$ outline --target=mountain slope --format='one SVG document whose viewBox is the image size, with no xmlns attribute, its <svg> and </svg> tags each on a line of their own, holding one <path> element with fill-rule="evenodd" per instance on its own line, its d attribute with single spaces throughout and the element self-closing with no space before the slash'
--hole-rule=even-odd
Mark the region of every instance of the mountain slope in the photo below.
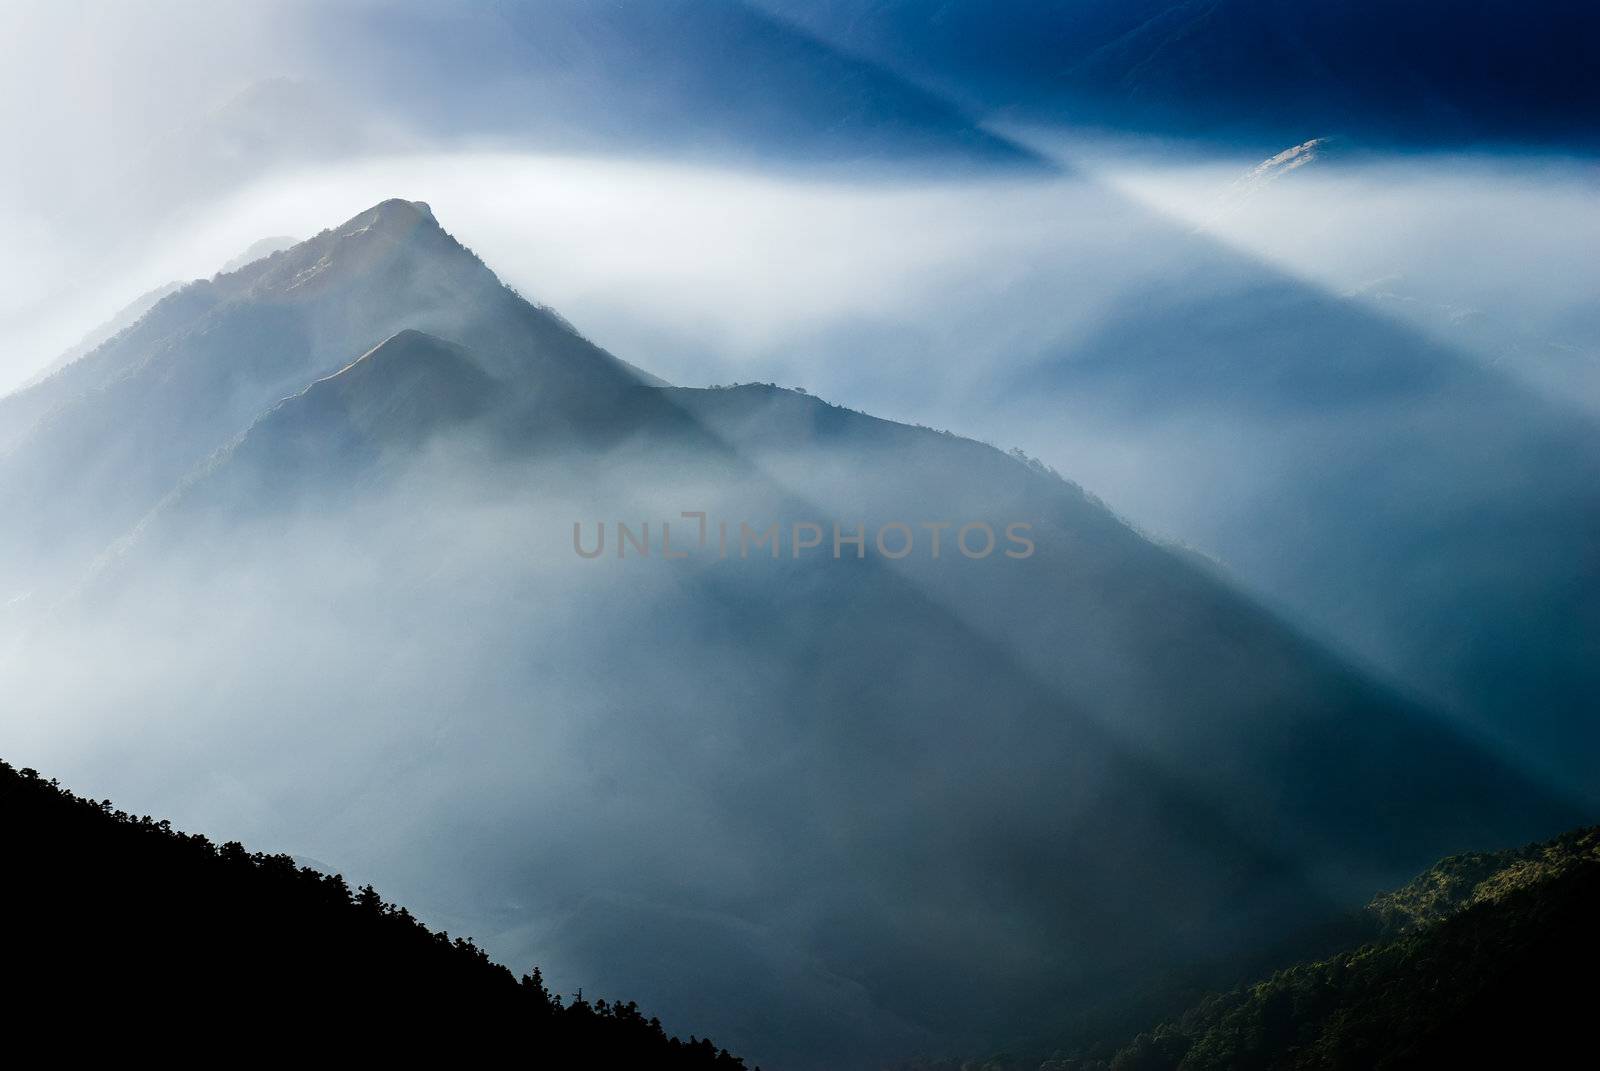
<svg viewBox="0 0 1600 1071">
<path fill-rule="evenodd" d="M 186 283 L 174 281 L 152 289 L 130 302 L 77 343 L 61 353 L 40 371 L 20 386 L 19 391 L 34 387 L 76 361 L 99 348 L 121 332 L 133 326 L 161 300 L 183 288 Z M 294 238 L 272 237 L 256 241 L 224 265 L 219 274 L 229 274 L 257 261 L 296 244 Z M 5 428 L 4 432 L 14 436 L 26 430 L 24 419 L 17 419 L 12 426 Z M 4 452 L 8 439 L 0 439 L 0 453 Z"/>
<path fill-rule="evenodd" d="M 490 412 L 503 394 L 464 349 L 410 328 L 389 338 L 332 376 L 320 379 L 264 414 L 239 440 L 217 456 L 178 492 L 190 524 L 196 508 L 233 516 L 284 508 L 287 498 L 310 488 L 312 472 L 336 470 L 347 494 L 351 486 L 374 476 L 386 457 L 409 456 L 442 432 L 452 431 Z M 227 498 L 207 500 L 205 492 L 219 485 L 205 480 L 208 471 L 222 464 L 231 467 Z"/>
<path fill-rule="evenodd" d="M 800 1066 L 859 1066 L 921 1050 L 960 1051 L 1018 1030 L 1091 1021 L 1150 991 L 1149 974 L 1225 978 L 1235 957 L 1290 938 L 1439 849 L 1487 835 L 1503 840 L 1570 819 L 1559 804 L 1458 739 L 1428 714 L 1368 681 L 1178 555 L 1150 544 L 1070 485 L 982 445 L 873 419 L 769 387 L 710 391 L 640 387 L 690 419 L 662 429 L 657 405 L 619 413 L 621 445 L 528 453 L 490 424 L 475 421 L 378 485 L 355 479 L 334 453 L 298 455 L 299 427 L 324 427 L 310 394 L 292 399 L 147 524 L 123 565 L 113 615 L 178 592 L 249 615 L 233 576 L 274 591 L 313 635 L 322 619 L 362 621 L 380 647 L 437 649 L 435 622 L 451 622 L 444 680 L 510 694 L 456 714 L 508 756 L 539 753 L 575 731 L 606 750 L 599 770 L 560 779 L 580 800 L 609 795 L 625 813 L 617 830 L 555 832 L 512 805 L 489 838 L 508 873 L 480 888 L 433 881 L 475 905 L 504 896 L 546 904 L 514 922 L 547 934 L 538 946 L 609 979 L 632 975 L 653 1003 L 676 1016 L 697 1016 L 756 1055 Z M 1040 551 L 1028 560 L 968 561 L 948 542 L 942 559 L 793 555 L 790 522 L 881 526 L 920 517 L 1028 521 Z M 711 509 L 711 519 L 782 525 L 780 555 L 661 561 L 578 562 L 569 543 L 571 517 L 672 519 L 675 545 L 695 547 L 694 522 L 675 519 L 684 505 Z M 727 886 L 717 863 L 701 878 L 629 854 L 628 843 L 678 845 L 694 829 L 713 846 L 752 869 Z M 249 633 L 211 645 L 213 665 L 265 664 L 318 680 L 320 663 L 266 649 Z M 254 695 L 256 672 L 207 671 L 208 690 L 241 697 L 245 717 L 291 700 Z M 803 964 L 861 987 L 850 1027 L 816 1031 L 842 1014 Z M 731 911 L 686 951 L 657 929 L 681 929 L 680 912 Z M 302 541 L 335 562 L 360 562 L 360 576 L 300 578 Z M 291 689 L 302 710 L 338 717 L 321 686 Z M 261 494 L 256 457 L 292 460 L 271 468 L 289 499 Z M 225 550 L 227 572 L 192 592 L 186 575 Z M 803 974 L 770 1010 L 754 996 L 791 971 Z M 462 760 L 453 745 L 428 759 L 436 777 Z M 514 780 L 478 800 L 530 798 Z M 413 699 L 388 704 L 384 720 L 410 721 Z M 693 994 L 673 986 L 680 969 L 706 980 Z M 140 632 L 159 635 L 162 615 L 139 610 Z M 752 955 L 767 944 L 792 948 L 770 963 Z M 569 851 L 586 858 L 574 875 L 559 870 Z M 785 1023 L 782 1034 L 753 1028 L 751 1017 Z M 604 916 L 568 901 L 604 897 Z"/>
<path fill-rule="evenodd" d="M 1373 910 L 1396 935 L 1327 960 L 1290 968 L 1253 987 L 1209 999 L 1178 1020 L 1141 1037 L 1110 1061 L 1114 1071 L 1176 1069 L 1421 1068 L 1561 1063 L 1584 1046 L 1589 995 L 1575 983 L 1600 951 L 1600 930 L 1592 907 L 1600 890 L 1600 831 L 1589 829 L 1525 849 L 1446 859 L 1409 885 L 1374 901 Z"/>
<path fill-rule="evenodd" d="M 22 390 L 34 386 L 102 345 L 138 321 L 162 299 L 182 288 L 181 282 L 171 282 L 146 292 L 126 305 L 76 344 L 66 350 L 22 386 Z M 22 429 L 12 428 L 14 432 Z"/>
<path fill-rule="evenodd" d="M 48 382 L 60 427 L 134 429 L 140 451 L 111 439 L 83 447 L 96 466 L 49 469 L 64 532 L 95 509 L 92 491 L 143 483 L 152 498 L 92 552 L 104 568 L 44 618 L 0 671 L 29 713 L 4 730 L 19 746 L 90 764 L 69 743 L 85 731 L 138 798 L 172 799 L 213 825 L 232 808 L 275 838 L 377 874 L 434 914 L 465 920 L 502 959 L 537 960 L 582 986 L 626 984 L 675 1021 L 696 1021 L 751 1056 L 804 1068 L 868 1066 L 920 1052 L 976 1051 L 1027 1032 L 1071 1032 L 1175 985 L 1207 984 L 1443 853 L 1476 843 L 1511 843 L 1573 823 L 1566 803 L 1462 739 L 1431 711 L 1377 683 L 1266 611 L 1192 556 L 1152 543 L 1072 483 L 971 440 L 877 419 L 773 387 L 664 388 L 504 289 L 417 205 L 387 201 L 341 228 L 196 291 L 192 325 L 161 305 L 124 337 Z M 993 550 L 964 554 L 961 528 L 989 524 Z M 915 552 L 895 557 L 876 541 L 901 523 Z M 1029 524 L 1034 553 L 1007 556 L 1011 525 Z M 604 523 L 610 539 L 594 560 L 574 552 Z M 148 448 L 187 443 L 157 474 Z M 748 548 L 740 525 L 776 533 L 775 543 Z M 619 521 L 651 548 L 624 553 Z M 260 407 L 236 427 L 218 411 Z M 926 525 L 947 525 L 936 557 Z M 832 547 L 833 525 L 862 542 Z M 735 549 L 715 554 L 722 523 Z"/>
<path fill-rule="evenodd" d="M 518 402 L 578 420 L 585 404 L 603 405 L 608 394 L 640 380 L 641 374 L 584 340 L 559 318 L 522 300 L 440 228 L 425 205 L 395 200 L 376 206 L 335 229 L 232 273 L 190 285 L 161 301 L 135 325 L 40 383 L 0 401 L 0 426 L 25 429 L 0 456 L 0 501 L 11 516 L 27 519 L 0 535 L 0 591 L 68 573 L 128 529 L 181 479 L 272 405 L 407 327 L 437 331 L 471 348 L 483 374 L 512 387 Z"/>
<path fill-rule="evenodd" d="M 1599 683 L 1600 589 L 1593 552 L 1600 521 L 1600 425 L 1585 411 L 1543 398 L 1510 377 L 1348 299 L 1336 298 L 1232 256 L 1201 250 L 1202 261 L 1125 297 L 1141 316 L 1113 315 L 997 384 L 991 402 L 1052 441 L 1060 456 L 1106 457 L 1109 443 L 1137 450 L 1149 469 L 1120 489 L 1123 509 L 1158 530 L 1172 531 L 1230 564 L 1252 587 L 1307 624 L 1423 694 L 1575 792 L 1593 792 L 1592 770 L 1600 749 L 1592 698 Z"/>
<path fill-rule="evenodd" d="M 404 1048 L 494 1050 L 514 1041 L 537 1066 L 572 1066 L 578 1062 L 671 1068 L 742 1068 L 744 1063 L 704 1041 L 681 1042 L 629 1005 L 577 1000 L 564 1004 L 544 988 L 537 970 L 519 981 L 469 941 L 426 929 L 403 908 L 383 902 L 369 885 L 353 894 L 342 878 L 299 867 L 288 857 L 249 853 L 236 841 L 222 845 L 75 795 L 31 771 L 0 762 L 0 846 L 9 872 L 0 900 L 9 922 L 6 971 L 29 984 L 11 999 L 13 1038 L 26 1037 L 70 1007 L 105 1041 L 77 1040 L 92 1050 L 135 1029 L 140 1043 L 173 1053 L 279 1034 L 288 1022 L 317 1023 L 318 1045 L 395 1053 Z"/>
</svg>

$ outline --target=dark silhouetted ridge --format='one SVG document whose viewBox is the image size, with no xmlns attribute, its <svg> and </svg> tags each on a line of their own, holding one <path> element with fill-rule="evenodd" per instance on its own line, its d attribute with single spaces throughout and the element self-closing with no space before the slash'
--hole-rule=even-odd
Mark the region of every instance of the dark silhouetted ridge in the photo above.
<svg viewBox="0 0 1600 1071">
<path fill-rule="evenodd" d="M 470 941 L 427 929 L 403 908 L 384 902 L 370 886 L 352 891 L 341 877 L 299 867 L 289 855 L 266 855 L 173 830 L 170 825 L 76 796 L 33 772 L 0 762 L 0 839 L 7 865 L 1 898 L 9 925 L 4 964 L 15 989 L 8 1008 L 12 1039 L 36 1033 L 40 1025 L 68 1015 L 82 1028 L 57 1044 L 167 1053 L 205 1046 L 318 1035 L 318 1045 L 360 1045 L 369 1052 L 449 1046 L 457 1052 L 515 1045 L 535 1067 L 643 1067 L 673 1069 L 739 1069 L 745 1064 L 705 1041 L 679 1041 L 629 1003 L 562 999 L 546 990 L 537 968 L 519 980 Z"/>
</svg>

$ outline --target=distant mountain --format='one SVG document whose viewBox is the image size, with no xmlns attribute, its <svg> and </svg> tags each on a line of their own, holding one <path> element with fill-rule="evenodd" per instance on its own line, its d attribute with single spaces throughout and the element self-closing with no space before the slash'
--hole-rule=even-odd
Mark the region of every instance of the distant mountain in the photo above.
<svg viewBox="0 0 1600 1071">
<path fill-rule="evenodd" d="M 180 281 L 173 281 L 148 291 L 129 303 L 71 347 L 59 355 L 19 389 L 26 389 L 34 386 L 96 349 L 122 331 L 132 326 L 159 301 L 187 285 Z M 259 240 L 228 261 L 221 270 L 221 274 L 229 274 L 258 260 L 296 244 L 296 239 L 285 237 L 271 237 Z M 6 430 L 16 433 L 24 429 L 15 426 Z M 6 440 L 0 432 L 0 453 Z"/>
<path fill-rule="evenodd" d="M 422 132 L 455 140 L 493 135 L 525 145 L 559 144 L 641 151 L 670 150 L 677 158 L 764 158 L 793 165 L 844 163 L 863 165 L 915 162 L 946 167 L 1043 166 L 1031 152 L 979 128 L 958 107 L 873 63 L 836 48 L 742 0 L 487 0 L 444 8 L 420 4 L 351 9 L 322 17 L 314 48 L 339 42 L 328 63 L 351 87 Z M 327 33 L 344 20 L 361 34 Z"/>
<path fill-rule="evenodd" d="M 1414 323 L 1497 371 L 1522 377 L 1539 392 L 1563 405 L 1578 406 L 1592 414 L 1600 414 L 1600 341 L 1586 341 L 1584 333 L 1576 331 L 1570 336 L 1534 330 L 1501 318 L 1496 309 L 1428 299 L 1413 293 L 1414 281 L 1403 277 L 1379 279 L 1354 291 L 1353 296 L 1396 318 Z"/>
<path fill-rule="evenodd" d="M 91 331 L 77 343 L 67 349 L 23 385 L 23 390 L 32 387 L 99 347 L 122 331 L 133 325 L 161 300 L 185 286 L 182 282 L 174 281 L 155 288 L 139 296 L 119 310 L 105 322 Z M 7 429 L 13 433 L 23 430 L 17 426 Z"/>
<path fill-rule="evenodd" d="M 1416 689 L 1573 791 L 1594 795 L 1600 735 L 1593 699 L 1600 682 L 1600 587 L 1593 556 L 1600 525 L 1600 424 L 1582 400 L 1532 388 L 1473 349 L 1430 336 L 1362 300 L 1331 294 L 1194 236 L 1173 236 L 1185 245 L 1183 266 L 1155 274 L 1119 296 L 1117 307 L 984 387 L 989 403 L 1063 456 L 1105 457 L 1117 448 L 1136 452 L 1144 466 L 1119 492 L 1119 505 L 1154 530 L 1175 532 L 1221 560 L 1292 617 Z M 1094 485 L 1110 480 L 1087 461 L 1080 475 Z M 1493 345 L 1493 335 L 1478 330 L 1474 346 Z"/>
<path fill-rule="evenodd" d="M 1141 1036 L 1109 1061 L 1110 1071 L 1226 1071 L 1316 1068 L 1414 1068 L 1557 1065 L 1587 1046 L 1589 993 L 1577 982 L 1600 952 L 1600 930 L 1593 907 L 1600 892 L 1600 830 L 1588 829 L 1524 849 L 1447 858 L 1407 886 L 1376 899 L 1370 909 L 1386 931 L 1385 937 L 1326 960 L 1294 966 L 1250 987 L 1207 999 L 1183 1016 Z M 1104 1062 L 1062 1059 L 1042 1065 L 1050 1071 L 1090 1071 Z"/>
<path fill-rule="evenodd" d="M 1022 0 L 998 4 L 953 0 L 930 5 L 911 0 L 758 0 L 763 6 L 806 27 L 839 47 L 869 56 L 986 114 L 1005 113 L 1018 118 L 1192 135 L 1290 141 L 1330 132 L 1410 146 L 1480 142 L 1596 148 L 1590 116 L 1600 102 L 1600 81 L 1585 45 L 1600 29 L 1600 12 L 1582 0 L 1557 0 L 1532 8 L 1506 0 L 1466 5 L 1438 0 L 1283 3 L 1272 0 L 1096 0 L 1067 4 Z"/>
<path fill-rule="evenodd" d="M 1568 806 L 1262 608 L 1193 556 L 1151 542 L 1073 483 L 972 440 L 877 419 L 778 388 L 674 389 L 593 346 L 562 319 L 509 291 L 420 204 L 389 200 L 289 250 L 168 297 L 129 330 L 0 409 L 31 428 L 0 461 L 0 510 L 28 521 L 4 532 L 14 584 L 44 588 L 0 671 L 55 741 L 82 717 L 168 786 L 220 775 L 246 784 L 279 830 L 304 806 L 309 850 L 428 891 L 417 905 L 468 920 L 499 957 L 540 960 L 592 985 L 624 979 L 665 1016 L 700 1023 L 752 1057 L 796 1067 L 850 1067 L 1080 1028 L 1200 981 L 1212 983 L 1437 855 L 1474 843 L 1509 843 L 1573 824 Z M 605 524 L 609 538 L 598 560 L 574 553 Z M 84 680 L 49 673 L 61 664 L 100 667 Z M 624 554 L 622 521 L 651 549 Z M 154 747 L 168 733 L 203 743 Z M 902 525 L 915 553 L 894 555 Z M 1024 524 L 1031 553 L 1007 537 Z"/>
<path fill-rule="evenodd" d="M 847 168 L 854 176 L 935 168 L 944 173 L 1053 169 L 1035 152 L 987 130 L 949 100 L 740 0 L 471 0 L 444 6 L 413 0 L 279 7 L 272 22 L 294 58 L 272 52 L 234 76 L 246 85 L 204 111 L 178 120 L 143 153 L 109 167 L 107 184 L 79 212 L 109 214 L 103 225 L 193 208 L 264 176 L 373 155 L 467 149 L 604 153 L 814 170 Z"/>
<path fill-rule="evenodd" d="M 39 1030 L 68 1012 L 87 1027 L 79 1051 L 94 1053 L 125 1046 L 135 1030 L 140 1044 L 173 1055 L 239 1044 L 248 1037 L 276 1048 L 289 1024 L 315 1024 L 318 1051 L 477 1053 L 515 1046 L 537 1065 L 736 1069 L 746 1065 L 706 1041 L 673 1038 L 633 1005 L 579 997 L 565 1002 L 545 989 L 537 968 L 519 980 L 470 941 L 426 929 L 406 909 L 383 901 L 370 886 L 353 892 L 340 876 L 299 867 L 289 856 L 251 853 L 237 842 L 220 844 L 73 794 L 31 770 L 0 763 L 0 847 L 9 871 L 0 900 L 8 918 L 7 970 L 28 983 L 12 997 L 12 1039 L 57 1040 L 54 1030 Z"/>
<path fill-rule="evenodd" d="M 389 122 L 364 111 L 346 92 L 307 78 L 267 73 L 204 111 L 156 128 L 157 134 L 144 151 L 117 162 L 83 210 L 99 226 L 116 226 L 123 216 L 163 220 L 204 207 L 209 201 L 230 194 L 261 178 L 290 169 L 327 165 L 379 152 L 404 150 L 409 144 Z"/>
<path fill-rule="evenodd" d="M 299 241 L 293 237 L 281 236 L 272 236 L 257 240 L 240 253 L 226 262 L 220 270 L 220 274 L 230 274 L 258 261 L 296 245 Z"/>
</svg>

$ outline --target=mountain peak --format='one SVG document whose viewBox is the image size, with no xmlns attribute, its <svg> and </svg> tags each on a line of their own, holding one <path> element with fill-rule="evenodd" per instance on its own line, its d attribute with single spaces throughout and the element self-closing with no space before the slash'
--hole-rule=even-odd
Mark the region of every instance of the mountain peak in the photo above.
<svg viewBox="0 0 1600 1071">
<path fill-rule="evenodd" d="M 452 345 L 439 337 L 415 328 L 403 328 L 378 345 L 373 352 L 389 347 L 395 347 L 419 345 L 431 345 L 448 346 Z"/>
<path fill-rule="evenodd" d="M 428 226 L 438 228 L 439 224 L 427 202 L 391 198 L 375 205 L 359 214 L 337 229 L 335 233 L 341 236 L 351 236 L 375 230 L 396 234 L 406 233 L 419 227 Z"/>
<path fill-rule="evenodd" d="M 436 222 L 430 206 L 424 201 L 410 201 L 399 198 L 390 198 L 374 206 L 367 211 L 388 218 L 397 218 L 415 222 L 426 221 Z"/>
<path fill-rule="evenodd" d="M 463 285 L 486 285 L 493 274 L 442 228 L 426 203 L 395 198 L 380 202 L 341 223 L 285 250 L 287 256 L 259 260 L 224 278 L 231 292 L 268 291 L 299 299 L 326 297 L 330 288 L 346 285 L 357 278 L 398 269 L 396 258 L 413 259 L 419 256 L 432 264 L 430 271 L 463 274 Z M 390 286 L 403 285 L 400 277 L 391 275 Z M 472 283 L 465 283 L 464 276 L 472 276 Z"/>
</svg>

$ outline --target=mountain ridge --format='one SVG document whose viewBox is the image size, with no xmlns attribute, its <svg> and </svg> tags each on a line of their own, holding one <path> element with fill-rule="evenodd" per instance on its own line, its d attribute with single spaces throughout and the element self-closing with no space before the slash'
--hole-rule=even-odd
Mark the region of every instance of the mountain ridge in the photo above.
<svg viewBox="0 0 1600 1071">
<path fill-rule="evenodd" d="M 1581 1044 L 1578 1036 L 1587 997 L 1572 981 L 1600 947 L 1600 932 L 1591 907 L 1600 888 L 1600 827 L 1591 827 L 1523 848 L 1445 858 L 1409 884 L 1374 900 L 1368 911 L 1384 936 L 1330 958 L 1289 967 L 1254 985 L 1209 997 L 1182 1016 L 1136 1038 L 1107 1063 L 1083 1058 L 1046 1061 L 1040 1071 L 1284 1071 L 1288 1069 L 1376 1067 L 1390 1069 L 1562 1062 Z"/>
<path fill-rule="evenodd" d="M 184 288 L 159 302 L 134 325 L 35 386 L 0 399 L 0 426 L 17 429 L 0 456 L 0 494 L 29 522 L 19 532 L 0 534 L 0 548 L 11 552 L 18 574 L 45 564 L 25 546 L 58 542 L 81 562 L 128 529 L 189 472 L 247 428 L 263 411 L 406 327 L 430 328 L 466 347 L 485 374 L 512 388 L 523 404 L 548 412 L 597 404 L 647 377 L 581 337 L 565 320 L 529 303 L 502 284 L 481 260 L 441 229 L 425 204 L 391 198 L 289 249 Z M 64 500 L 51 473 L 68 458 L 94 469 L 89 459 L 113 455 L 135 461 L 135 467 L 82 490 L 97 501 L 101 525 L 88 529 L 73 519 L 82 504 Z"/>
<path fill-rule="evenodd" d="M 633 1005 L 550 994 L 537 967 L 519 979 L 470 941 L 426 928 L 404 908 L 383 901 L 370 885 L 351 891 L 342 876 L 300 866 L 288 856 L 249 852 L 235 840 L 221 844 L 74 794 L 35 772 L 0 761 L 0 845 L 12 869 L 0 901 L 23 925 L 8 939 L 8 962 L 34 982 L 12 1007 L 33 1011 L 14 1022 L 15 1036 L 46 1033 L 65 1002 L 91 1010 L 100 1030 L 80 1043 L 89 1052 L 108 1050 L 124 1028 L 177 1053 L 237 1043 L 243 1029 L 280 1042 L 281 1016 L 316 1015 L 336 1006 L 344 1014 L 317 1019 L 320 1045 L 339 1051 L 485 1051 L 513 1043 L 552 1063 L 608 1061 L 635 1066 L 739 1070 L 746 1064 L 706 1041 L 673 1037 Z M 107 988 L 138 985 L 139 1001 L 106 1000 Z"/>
<path fill-rule="evenodd" d="M 215 767 L 247 776 L 259 743 L 289 733 L 297 756 L 333 755 L 362 793 L 321 803 L 332 814 L 376 808 L 388 843 L 425 844 L 453 807 L 473 833 L 449 847 L 473 858 L 408 877 L 467 918 L 509 920 L 480 930 L 501 956 L 558 953 L 581 978 L 627 977 L 662 1012 L 705 1022 L 743 1052 L 830 1069 L 905 1056 L 906 1031 L 963 1050 L 1028 1023 L 1092 1017 L 1148 988 L 1148 972 L 1182 969 L 1215 980 L 1241 951 L 1281 940 L 1446 850 L 1570 826 L 1571 806 L 1455 733 L 1447 720 L 1370 679 L 1189 558 L 1153 544 L 1075 485 L 978 442 L 885 421 L 774 387 L 657 388 L 512 293 L 413 202 L 388 201 L 216 285 L 233 296 L 154 357 L 123 344 L 130 377 L 150 376 L 163 408 L 137 414 L 151 445 L 186 435 L 194 452 L 227 429 L 229 448 L 143 472 L 144 454 L 100 444 L 102 471 L 51 470 L 56 498 L 139 480 L 152 490 L 106 584 L 87 602 L 67 602 L 3 669 L 20 678 L 35 652 L 120 670 L 95 649 L 101 629 L 173 672 L 154 686 L 134 676 L 136 702 L 213 741 Z M 778 525 L 783 552 L 678 561 L 573 555 L 572 519 L 671 519 L 692 507 L 716 519 Z M 1039 552 L 1026 558 L 913 555 L 795 554 L 793 523 L 860 525 L 1029 522 Z M 424 865 L 357 840 L 306 846 L 381 876 Z M 606 898 L 628 917 L 551 928 L 577 895 Z M 79 419 L 126 427 L 116 380 Z M 318 803 L 266 773 L 254 790 L 286 810 Z M 256 409 L 244 432 L 211 417 L 241 386 Z M 181 783 L 186 751 L 148 753 L 138 737 L 123 744 Z M 702 919 L 701 940 L 686 950 L 650 920 Z M 839 1012 L 839 978 L 860 998 L 847 1032 L 817 1035 Z M 571 753 L 584 761 L 555 777 L 530 777 L 522 764 Z M 569 798 L 607 810 L 605 836 L 593 838 Z M 465 779 L 443 800 L 421 790 L 454 772 Z M 238 755 L 215 718 L 241 725 Z M 267 396 L 290 374 L 305 377 L 288 395 Z M 674 982 L 687 969 L 706 981 L 691 992 Z"/>
</svg>

